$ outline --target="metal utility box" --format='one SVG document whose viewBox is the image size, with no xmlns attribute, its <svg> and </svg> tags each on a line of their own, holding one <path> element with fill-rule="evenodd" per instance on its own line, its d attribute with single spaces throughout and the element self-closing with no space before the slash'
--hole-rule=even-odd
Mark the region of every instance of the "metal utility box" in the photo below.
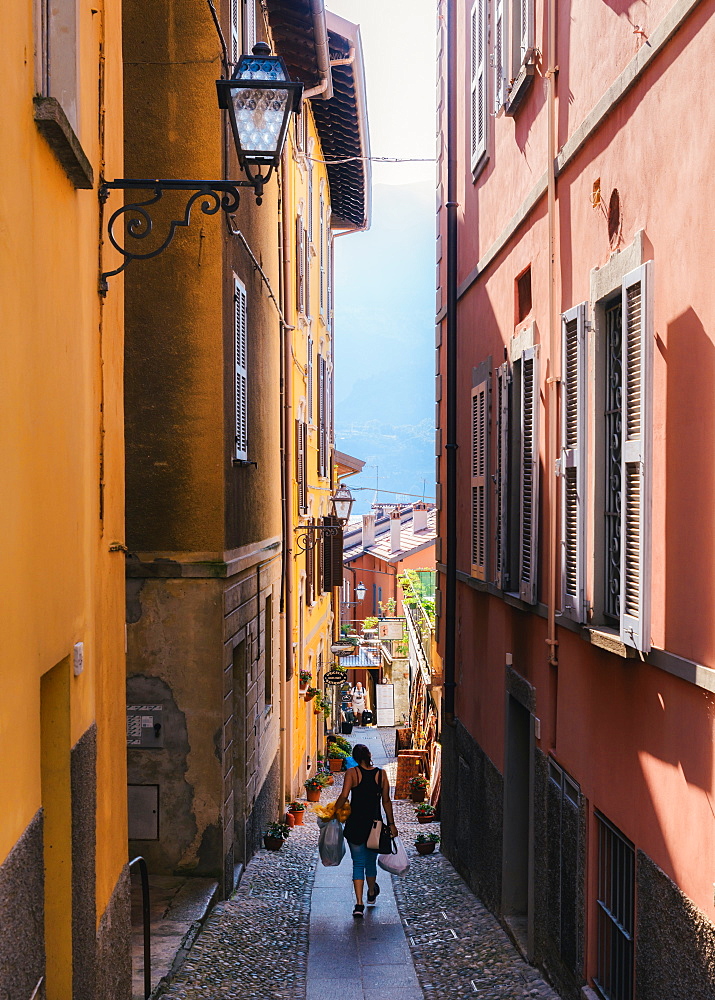
<svg viewBox="0 0 715 1000">
<path fill-rule="evenodd" d="M 128 705 L 126 710 L 127 738 L 127 746 L 131 748 L 163 748 L 164 744 L 163 711 L 162 706 L 157 704 Z"/>
<path fill-rule="evenodd" d="M 129 784 L 128 789 L 128 834 L 130 840 L 159 840 L 159 785 L 133 785 Z"/>
</svg>

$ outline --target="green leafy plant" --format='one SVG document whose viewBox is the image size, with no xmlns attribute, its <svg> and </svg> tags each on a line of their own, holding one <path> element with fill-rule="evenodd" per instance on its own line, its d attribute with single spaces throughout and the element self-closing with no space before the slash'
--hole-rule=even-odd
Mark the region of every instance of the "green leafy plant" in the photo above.
<svg viewBox="0 0 715 1000">
<path fill-rule="evenodd" d="M 417 835 L 415 839 L 415 843 L 439 843 L 441 838 L 438 834 L 434 833 L 428 833 L 426 834 L 422 833 Z"/>
<path fill-rule="evenodd" d="M 409 785 L 411 790 L 422 789 L 426 789 L 429 783 L 427 779 L 424 775 L 418 774 L 409 779 Z"/>
<path fill-rule="evenodd" d="M 301 812 L 305 810 L 305 803 L 298 801 L 292 801 L 288 807 L 288 811 L 293 812 Z"/>
<path fill-rule="evenodd" d="M 344 759 L 348 756 L 347 752 L 336 744 L 332 744 L 328 752 L 328 758 L 333 760 L 338 759 Z"/>
<path fill-rule="evenodd" d="M 280 822 L 272 822 L 267 826 L 265 833 L 266 837 L 286 840 L 288 838 L 290 830 L 288 824 Z"/>
<path fill-rule="evenodd" d="M 336 734 L 331 737 L 331 742 L 342 748 L 347 754 L 351 754 L 352 750 L 352 744 L 346 739 L 340 735 Z"/>
<path fill-rule="evenodd" d="M 324 781 L 317 775 L 307 778 L 304 783 L 304 787 L 309 791 L 316 791 L 321 790 L 324 786 Z"/>
<path fill-rule="evenodd" d="M 373 629 L 377 628 L 378 624 L 378 618 L 375 616 L 369 616 L 364 619 L 363 626 L 363 630 L 368 629 Z"/>
<path fill-rule="evenodd" d="M 312 678 L 312 674 L 310 671 L 301 669 L 299 673 L 300 681 L 301 685 L 307 685 Z"/>
<path fill-rule="evenodd" d="M 408 642 L 401 642 L 397 643 L 395 652 L 398 657 L 404 657 L 408 656 L 409 652 L 409 647 Z"/>
<path fill-rule="evenodd" d="M 431 815 L 435 815 L 435 810 L 433 806 L 429 803 L 420 803 L 415 806 L 415 810 L 416 814 L 422 816 Z"/>
<path fill-rule="evenodd" d="M 315 696 L 320 694 L 319 689 L 315 687 L 309 686 L 305 692 L 305 696 L 308 700 L 315 697 Z"/>
</svg>

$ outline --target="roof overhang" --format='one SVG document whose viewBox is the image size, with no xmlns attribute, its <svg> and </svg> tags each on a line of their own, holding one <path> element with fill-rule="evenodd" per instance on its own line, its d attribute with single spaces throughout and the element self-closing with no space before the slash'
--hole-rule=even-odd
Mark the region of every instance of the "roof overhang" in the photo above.
<svg viewBox="0 0 715 1000">
<path fill-rule="evenodd" d="M 284 59 L 291 78 L 304 83 L 304 97 L 316 97 L 328 100 L 332 95 L 332 80 L 326 19 L 325 0 L 265 0 L 275 51 Z"/>
<path fill-rule="evenodd" d="M 333 94 L 330 99 L 314 103 L 312 108 L 320 138 L 324 159 L 328 162 L 327 169 L 331 198 L 331 224 L 334 229 L 360 231 L 369 228 L 371 217 L 371 165 L 363 50 L 359 26 L 330 12 L 325 12 L 329 39 Z M 274 4 L 286 0 L 269 0 Z"/>
</svg>

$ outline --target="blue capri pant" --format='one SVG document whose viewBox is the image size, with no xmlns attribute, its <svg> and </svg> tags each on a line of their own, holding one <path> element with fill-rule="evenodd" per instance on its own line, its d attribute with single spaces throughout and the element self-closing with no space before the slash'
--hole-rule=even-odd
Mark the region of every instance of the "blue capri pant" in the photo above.
<svg viewBox="0 0 715 1000">
<path fill-rule="evenodd" d="M 379 852 L 369 848 L 364 844 L 354 844 L 348 841 L 348 846 L 351 854 L 353 865 L 353 880 L 363 880 L 367 877 L 376 877 L 377 873 L 377 860 Z"/>
</svg>

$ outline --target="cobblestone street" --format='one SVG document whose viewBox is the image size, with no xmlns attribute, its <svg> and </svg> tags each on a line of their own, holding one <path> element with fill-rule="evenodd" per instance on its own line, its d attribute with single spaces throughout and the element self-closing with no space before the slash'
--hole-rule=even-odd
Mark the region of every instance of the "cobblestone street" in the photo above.
<svg viewBox="0 0 715 1000">
<path fill-rule="evenodd" d="M 338 869 L 326 869 L 318 864 L 316 820 L 307 812 L 305 826 L 295 828 L 280 853 L 261 851 L 252 859 L 234 896 L 213 911 L 181 970 L 160 996 L 180 1000 L 207 998 L 242 1000 L 275 1000 L 337 996 L 344 1000 L 376 1000 L 389 994 L 392 1000 L 450 1000 L 454 997 L 475 997 L 481 1000 L 558 1000 L 557 995 L 520 956 L 503 930 L 439 852 L 421 858 L 412 847 L 417 826 L 410 802 L 396 802 L 396 820 L 411 861 L 409 873 L 393 880 L 394 897 L 386 873 L 380 873 L 383 890 L 377 907 L 367 908 L 364 921 L 353 920 L 349 854 Z M 394 783 L 393 730 L 356 730 L 354 737 L 370 746 L 376 764 L 386 767 Z M 337 797 L 342 779 L 336 776 L 335 784 L 323 796 Z M 437 832 L 437 823 L 420 829 Z"/>
</svg>

